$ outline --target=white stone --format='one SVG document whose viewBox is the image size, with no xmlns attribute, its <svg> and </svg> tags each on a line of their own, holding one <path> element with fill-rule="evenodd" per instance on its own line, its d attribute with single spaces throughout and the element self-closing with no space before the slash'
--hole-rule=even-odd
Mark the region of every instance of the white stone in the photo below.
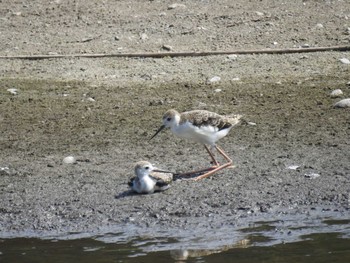
<svg viewBox="0 0 350 263">
<path fill-rule="evenodd" d="M 247 122 L 248 125 L 252 126 L 256 126 L 257 124 L 253 122 Z"/>
<path fill-rule="evenodd" d="M 182 8 L 186 8 L 186 5 L 182 4 L 175 3 L 168 6 L 169 11 L 171 9 Z"/>
<path fill-rule="evenodd" d="M 314 179 L 320 177 L 320 174 L 314 173 L 310 172 L 312 173 L 307 173 L 303 175 L 307 178 Z"/>
<path fill-rule="evenodd" d="M 340 61 L 344 64 L 350 64 L 350 60 L 346 58 L 341 58 Z"/>
<path fill-rule="evenodd" d="M 287 167 L 287 169 L 294 170 L 298 169 L 300 166 L 296 165 L 291 165 Z"/>
<path fill-rule="evenodd" d="M 350 27 L 348 27 L 345 33 L 345 34 L 350 35 Z"/>
<path fill-rule="evenodd" d="M 169 51 L 173 50 L 173 47 L 169 45 L 164 45 L 161 47 L 165 50 Z"/>
<path fill-rule="evenodd" d="M 96 100 L 90 97 L 86 100 L 90 102 L 95 102 Z"/>
<path fill-rule="evenodd" d="M 218 93 L 222 91 L 222 89 L 215 89 L 215 92 Z"/>
<path fill-rule="evenodd" d="M 240 78 L 239 77 L 235 77 L 231 80 L 234 81 L 240 81 Z"/>
<path fill-rule="evenodd" d="M 0 167 L 0 175 L 9 175 L 10 174 L 9 167 Z"/>
<path fill-rule="evenodd" d="M 63 159 L 63 163 L 68 164 L 72 164 L 76 163 L 76 158 L 73 156 L 68 156 Z"/>
<path fill-rule="evenodd" d="M 350 107 L 350 98 L 346 98 L 348 99 L 344 99 L 339 101 L 334 104 L 334 107 L 339 108 L 343 108 Z"/>
<path fill-rule="evenodd" d="M 337 90 L 333 90 L 330 95 L 332 97 L 341 97 L 339 96 L 343 95 L 343 93 L 341 89 L 335 89 Z"/>
<path fill-rule="evenodd" d="M 323 24 L 319 23 L 315 26 L 318 28 L 324 28 Z"/>
<path fill-rule="evenodd" d="M 209 79 L 209 83 L 213 83 L 218 82 L 222 79 L 218 76 L 215 76 Z"/>
<path fill-rule="evenodd" d="M 146 33 L 142 33 L 140 36 L 141 40 L 145 40 L 148 39 L 148 35 Z"/>
<path fill-rule="evenodd" d="M 236 60 L 238 57 L 239 56 L 235 54 L 231 54 L 226 57 L 231 60 Z"/>
<path fill-rule="evenodd" d="M 18 90 L 14 88 L 9 88 L 11 89 L 7 89 L 7 91 L 14 95 L 17 95 L 18 94 Z"/>
</svg>

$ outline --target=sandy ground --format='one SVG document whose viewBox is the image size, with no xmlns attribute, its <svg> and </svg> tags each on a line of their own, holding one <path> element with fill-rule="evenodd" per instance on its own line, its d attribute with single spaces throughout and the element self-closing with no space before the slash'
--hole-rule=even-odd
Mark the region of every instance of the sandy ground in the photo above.
<svg viewBox="0 0 350 263">
<path fill-rule="evenodd" d="M 203 230 L 238 224 L 247 220 L 267 220 L 294 214 L 310 214 L 319 218 L 326 210 L 339 217 L 348 215 L 350 206 L 350 108 L 339 109 L 332 106 L 337 100 L 350 97 L 350 66 L 339 61 L 343 58 L 350 58 L 349 52 L 324 52 L 303 54 L 188 57 L 153 59 L 132 58 L 19 60 L 1 60 L 0 67 L 0 216 L 1 236 L 48 235 L 104 230 L 133 225 L 143 228 L 192 229 Z M 350 45 L 350 1 L 342 1 L 223 1 L 214 4 L 210 1 L 48 1 L 44 6 L 41 1 L 20 2 L 3 0 L 0 4 L 1 55 L 158 52 L 168 49 L 172 51 L 196 51 L 307 47 Z M 178 110 L 207 109 L 221 114 L 240 113 L 251 125 L 243 124 L 234 128 L 219 144 L 234 160 L 236 168 L 226 170 L 198 182 L 177 180 L 167 192 L 150 195 L 130 195 L 126 183 L 133 174 L 134 162 L 148 160 L 162 168 L 182 172 L 209 165 L 209 160 L 202 146 L 176 138 L 168 130 L 149 142 L 151 136 L 161 124 L 161 116 L 170 107 Z M 70 154 L 77 157 L 76 165 L 63 164 L 62 159 Z M 331 98 L 330 91 L 340 88 L 344 94 L 339 98 Z M 218 75 L 221 80 L 212 84 L 207 81 Z M 9 93 L 10 88 L 18 89 L 16 95 Z"/>
</svg>

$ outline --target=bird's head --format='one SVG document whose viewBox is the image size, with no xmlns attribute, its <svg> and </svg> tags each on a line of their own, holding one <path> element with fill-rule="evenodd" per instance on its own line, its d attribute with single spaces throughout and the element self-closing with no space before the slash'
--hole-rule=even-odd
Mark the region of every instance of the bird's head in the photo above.
<svg viewBox="0 0 350 263">
<path fill-rule="evenodd" d="M 154 138 L 159 132 L 166 128 L 170 128 L 179 124 L 180 120 L 180 113 L 173 109 L 169 109 L 163 116 L 163 117 L 162 121 L 163 123 L 161 126 L 151 138 L 150 140 Z"/>
</svg>

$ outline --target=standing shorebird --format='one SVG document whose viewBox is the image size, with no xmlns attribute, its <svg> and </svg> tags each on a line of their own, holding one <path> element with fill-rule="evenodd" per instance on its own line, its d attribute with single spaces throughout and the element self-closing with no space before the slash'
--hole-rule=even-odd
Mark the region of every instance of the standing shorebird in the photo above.
<svg viewBox="0 0 350 263">
<path fill-rule="evenodd" d="M 166 182 L 157 178 L 152 177 L 151 173 L 153 172 L 164 173 L 170 173 L 170 172 L 157 169 L 150 163 L 146 161 L 141 161 L 135 164 L 135 173 L 136 177 L 132 178 L 128 183 L 132 190 L 136 192 L 141 194 L 145 194 L 154 193 L 154 192 L 167 190 L 171 186 Z"/>
<path fill-rule="evenodd" d="M 182 138 L 185 138 L 203 144 L 206 150 L 209 154 L 213 162 L 212 166 L 208 168 L 183 174 L 182 176 L 207 172 L 195 178 L 194 180 L 198 180 L 209 176 L 216 172 L 232 165 L 232 161 L 223 150 L 216 145 L 216 142 L 220 139 L 226 136 L 233 126 L 239 123 L 241 115 L 236 115 L 224 116 L 205 110 L 196 110 L 180 113 L 173 109 L 166 111 L 163 117 L 163 124 L 151 138 L 152 139 L 162 130 L 169 127 L 174 134 Z M 212 151 L 214 147 L 217 151 L 227 162 L 221 165 L 219 163 L 216 159 Z"/>
</svg>

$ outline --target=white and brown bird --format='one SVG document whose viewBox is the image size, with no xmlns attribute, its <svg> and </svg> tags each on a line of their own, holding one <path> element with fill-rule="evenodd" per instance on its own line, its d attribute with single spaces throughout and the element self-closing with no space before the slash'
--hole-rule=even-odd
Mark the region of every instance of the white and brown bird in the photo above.
<svg viewBox="0 0 350 263">
<path fill-rule="evenodd" d="M 193 180 L 198 180 L 209 176 L 216 172 L 232 165 L 232 161 L 224 151 L 216 145 L 216 142 L 227 135 L 231 129 L 233 127 L 239 123 L 241 115 L 235 115 L 223 116 L 216 113 L 204 110 L 196 110 L 180 113 L 173 109 L 166 111 L 163 117 L 163 123 L 161 126 L 151 138 L 152 139 L 162 130 L 165 128 L 170 128 L 173 133 L 179 137 L 191 140 L 203 144 L 210 156 L 213 162 L 212 166 L 208 168 L 183 174 L 181 175 L 191 175 L 206 172 L 199 176 L 198 176 Z M 214 147 L 220 155 L 226 160 L 226 163 L 220 165 L 216 159 L 212 151 Z"/>
<path fill-rule="evenodd" d="M 154 173 L 165 173 L 173 175 L 168 171 L 160 170 L 152 165 L 149 161 L 141 161 L 136 163 L 135 168 L 135 173 L 136 177 L 131 178 L 128 184 L 133 191 L 140 194 L 148 194 L 161 191 L 167 190 L 170 186 L 169 181 L 165 180 L 164 178 Z M 153 172 L 153 177 L 152 175 Z"/>
</svg>

